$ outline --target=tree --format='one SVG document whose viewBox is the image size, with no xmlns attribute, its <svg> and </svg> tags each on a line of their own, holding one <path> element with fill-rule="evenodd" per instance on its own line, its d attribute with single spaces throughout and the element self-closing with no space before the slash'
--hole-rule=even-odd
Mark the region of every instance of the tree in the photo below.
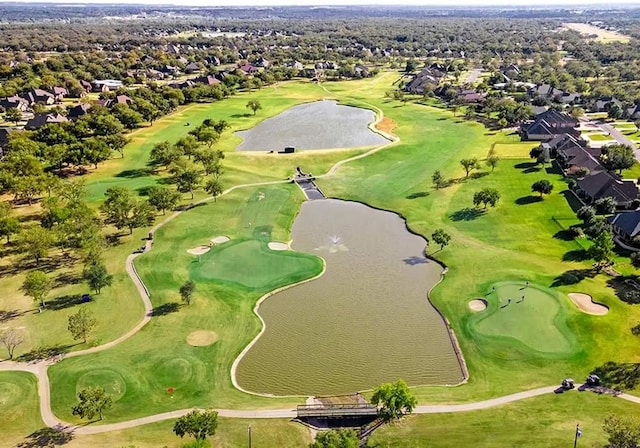
<svg viewBox="0 0 640 448">
<path fill-rule="evenodd" d="M 23 282 L 21 290 L 28 296 L 33 298 L 37 302 L 39 302 L 41 306 L 45 306 L 45 299 L 51 288 L 51 281 L 43 271 L 35 270 L 27 273 Z"/>
<path fill-rule="evenodd" d="M 150 159 L 151 163 L 155 165 L 159 165 L 167 167 L 178 160 L 180 157 L 180 152 L 168 141 L 164 141 L 157 144 L 151 149 L 150 154 Z"/>
<path fill-rule="evenodd" d="M 623 117 L 624 112 L 622 108 L 617 104 L 613 103 L 614 104 L 611 104 L 607 113 L 609 118 L 615 119 L 619 119 Z"/>
<path fill-rule="evenodd" d="M 257 100 L 249 100 L 245 107 L 253 111 L 254 116 L 258 110 L 262 109 L 262 107 L 259 101 Z"/>
<path fill-rule="evenodd" d="M 79 403 L 72 408 L 72 414 L 80 416 L 82 418 L 92 419 L 97 414 L 102 421 L 103 417 L 103 412 L 111 407 L 113 403 L 112 399 L 101 386 L 97 386 L 95 387 L 89 387 L 81 390 L 78 394 Z"/>
<path fill-rule="evenodd" d="M 214 128 L 210 127 L 205 127 L 198 132 L 197 137 L 198 141 L 206 144 L 208 148 L 212 148 L 210 147 L 220 139 L 220 135 Z"/>
<path fill-rule="evenodd" d="M 480 167 L 479 163 L 477 158 L 473 158 L 469 159 L 464 159 L 460 160 L 460 163 L 464 169 L 466 173 L 466 177 L 468 177 L 470 172 L 475 169 L 479 169 Z"/>
<path fill-rule="evenodd" d="M 22 112 L 21 112 L 16 108 L 11 108 L 7 109 L 4 115 L 6 121 L 13 122 L 16 126 L 18 123 L 22 118 Z"/>
<path fill-rule="evenodd" d="M 185 435 L 189 435 L 199 441 L 205 440 L 209 436 L 214 435 L 216 431 L 218 422 L 217 421 L 218 413 L 212 410 L 200 411 L 194 410 L 176 421 L 173 428 L 174 433 L 182 438 Z"/>
<path fill-rule="evenodd" d="M 486 165 L 491 168 L 492 173 L 498 164 L 500 160 L 500 157 L 495 154 L 489 154 L 486 159 L 485 162 Z"/>
<path fill-rule="evenodd" d="M 606 417 L 603 424 L 603 429 L 608 435 L 608 448 L 637 448 L 640 444 L 640 425 L 636 419 L 618 417 L 614 415 Z"/>
<path fill-rule="evenodd" d="M 171 172 L 173 181 L 176 183 L 178 191 L 182 193 L 191 193 L 191 199 L 194 199 L 194 190 L 198 188 L 202 180 L 202 172 L 191 162 L 185 161 L 184 159 L 176 162 L 169 167 L 169 171 Z"/>
<path fill-rule="evenodd" d="M 410 73 L 416 70 L 418 66 L 418 64 L 416 60 L 414 59 L 408 59 L 406 62 L 405 68 L 405 72 L 408 73 Z"/>
<path fill-rule="evenodd" d="M 607 196 L 596 200 L 594 203 L 597 214 L 610 214 L 615 212 L 617 204 L 614 198 L 609 196 Z"/>
<path fill-rule="evenodd" d="M 181 138 L 175 143 L 175 147 L 181 155 L 186 155 L 190 160 L 192 155 L 194 155 L 198 149 L 200 145 L 200 143 L 196 137 L 192 135 L 188 135 Z"/>
<path fill-rule="evenodd" d="M 96 326 L 97 322 L 92 313 L 84 307 L 81 308 L 74 314 L 69 315 L 68 320 L 68 330 L 71 334 L 74 340 L 82 339 L 85 344 L 89 335 Z"/>
<path fill-rule="evenodd" d="M 451 239 L 451 236 L 442 229 L 436 229 L 432 234 L 432 239 L 435 243 L 439 245 L 441 250 L 446 246 L 448 245 Z"/>
<path fill-rule="evenodd" d="M 96 294 L 100 294 L 102 288 L 112 285 L 113 276 L 109 274 L 105 265 L 101 260 L 92 259 L 83 269 L 83 278 L 88 282 L 89 286 Z"/>
<path fill-rule="evenodd" d="M 632 147 L 621 144 L 612 144 L 614 145 L 609 145 L 602 148 L 602 153 L 600 159 L 601 162 L 606 169 L 613 171 L 617 171 L 621 174 L 623 169 L 631 168 L 636 162 Z"/>
<path fill-rule="evenodd" d="M 315 441 L 309 445 L 309 448 L 358 448 L 360 445 L 360 441 L 356 432 L 352 429 L 345 428 L 341 428 L 337 430 L 320 431 L 317 433 Z"/>
<path fill-rule="evenodd" d="M 411 413 L 417 404 L 417 400 L 412 394 L 404 380 L 399 380 L 394 383 L 385 383 L 375 388 L 370 402 L 380 407 L 378 413 L 381 418 L 387 422 L 401 418 L 403 415 Z"/>
<path fill-rule="evenodd" d="M 436 170 L 433 174 L 431 178 L 434 186 L 437 189 L 441 188 L 444 184 L 445 180 L 444 177 L 439 170 Z"/>
<path fill-rule="evenodd" d="M 584 229 L 585 234 L 587 234 L 590 238 L 594 239 L 603 233 L 607 233 L 611 232 L 611 226 L 609 222 L 603 217 L 597 216 L 590 222 L 588 224 Z"/>
<path fill-rule="evenodd" d="M 614 254 L 613 252 L 614 244 L 612 235 L 610 231 L 603 231 L 593 238 L 593 245 L 588 250 L 588 254 L 590 258 L 594 259 L 594 260 L 598 266 L 606 265 L 610 264 Z"/>
<path fill-rule="evenodd" d="M 167 209 L 173 209 L 178 203 L 180 199 L 180 195 L 179 193 L 168 188 L 164 188 L 155 186 L 149 189 L 148 194 L 148 200 L 149 204 L 165 215 Z"/>
<path fill-rule="evenodd" d="M 24 334 L 18 330 L 14 329 L 7 329 L 0 332 L 0 344 L 4 345 L 7 350 L 10 360 L 13 359 L 14 354 L 15 350 L 20 344 L 24 342 L 25 338 Z"/>
<path fill-rule="evenodd" d="M 217 201 L 217 197 L 224 192 L 223 187 L 221 183 L 218 179 L 214 178 L 210 178 L 207 182 L 205 186 L 205 191 L 211 195 L 214 199 L 214 201 Z"/>
<path fill-rule="evenodd" d="M 544 194 L 549 194 L 553 189 L 553 184 L 549 181 L 545 179 L 544 179 L 536 181 L 532 184 L 531 189 L 534 193 L 535 192 L 539 193 L 541 198 Z"/>
<path fill-rule="evenodd" d="M 39 265 L 41 259 L 47 256 L 49 249 L 53 243 L 53 235 L 51 231 L 39 226 L 33 226 L 22 231 L 21 236 L 21 244 L 24 250 L 27 254 L 35 259 L 37 265 Z"/>
<path fill-rule="evenodd" d="M 130 230 L 131 235 L 134 229 L 148 225 L 153 221 L 154 215 L 153 211 L 148 202 L 135 200 L 131 191 L 125 187 L 112 187 L 107 190 L 105 194 L 107 198 L 100 208 L 106 216 L 106 222 L 112 224 L 119 230 L 126 227 Z"/>
<path fill-rule="evenodd" d="M 20 228 L 20 223 L 18 219 L 13 216 L 13 212 L 12 208 L 10 204 L 6 202 L 0 202 L 0 238 L 4 236 L 9 244 L 11 235 L 19 232 Z"/>
<path fill-rule="evenodd" d="M 592 223 L 596 216 L 596 211 L 593 207 L 585 205 L 579 209 L 578 208 L 577 215 L 578 219 L 582 220 L 584 224 L 588 224 Z"/>
<path fill-rule="evenodd" d="M 490 188 L 485 188 L 475 193 L 473 197 L 473 203 L 476 207 L 483 203 L 485 210 L 489 204 L 494 208 L 500 198 L 500 193 L 496 189 Z"/>
<path fill-rule="evenodd" d="M 195 290 L 195 286 L 196 286 L 194 282 L 190 280 L 187 280 L 186 282 L 182 284 L 179 290 L 182 300 L 188 305 L 191 303 L 192 297 Z"/>
</svg>

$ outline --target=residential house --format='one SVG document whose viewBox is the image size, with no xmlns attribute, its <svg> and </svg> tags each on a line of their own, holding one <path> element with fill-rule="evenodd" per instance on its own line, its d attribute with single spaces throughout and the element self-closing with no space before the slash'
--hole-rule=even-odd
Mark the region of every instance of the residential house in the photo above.
<svg viewBox="0 0 640 448">
<path fill-rule="evenodd" d="M 625 115 L 627 119 L 632 120 L 640 120 L 640 105 L 633 105 L 635 106 L 626 109 L 625 111 Z"/>
<path fill-rule="evenodd" d="M 122 87 L 123 85 L 122 81 L 116 80 L 112 80 L 109 79 L 105 80 L 97 80 L 93 82 L 93 86 L 92 90 L 98 92 L 106 92 L 110 91 L 115 90 Z"/>
<path fill-rule="evenodd" d="M 87 92 L 91 92 L 93 89 L 93 85 L 89 82 L 85 80 L 81 80 L 79 81 L 82 88 Z"/>
<path fill-rule="evenodd" d="M 558 135 L 568 134 L 577 137 L 581 133 L 576 129 L 578 125 L 578 120 L 574 117 L 562 112 L 559 112 L 553 109 L 550 109 L 539 115 L 532 121 L 528 121 L 522 124 L 520 130 L 521 136 L 523 140 L 535 140 L 544 141 L 551 140 Z"/>
<path fill-rule="evenodd" d="M 485 93 L 478 92 L 472 89 L 466 89 L 459 92 L 458 99 L 462 102 L 468 104 L 478 103 L 482 103 L 486 97 Z"/>
<path fill-rule="evenodd" d="M 359 65 L 354 66 L 354 70 L 356 74 L 356 76 L 363 78 L 369 77 L 370 73 L 369 68 L 363 65 Z"/>
<path fill-rule="evenodd" d="M 54 97 L 57 102 L 60 102 L 69 94 L 67 89 L 63 87 L 55 86 L 51 89 L 51 93 L 55 96 Z"/>
<path fill-rule="evenodd" d="M 615 104 L 622 109 L 624 105 L 620 101 L 615 98 L 611 96 L 603 96 L 594 102 L 590 108 L 591 112 L 608 112 L 611 106 Z"/>
<path fill-rule="evenodd" d="M 292 68 L 298 70 L 302 70 L 304 69 L 304 65 L 300 62 L 296 60 L 286 63 L 287 67 Z"/>
<path fill-rule="evenodd" d="M 631 243 L 640 233 L 640 211 L 629 211 L 616 214 L 607 218 L 608 222 L 612 225 L 613 233 L 624 243 Z"/>
<path fill-rule="evenodd" d="M 254 63 L 255 66 L 267 69 L 271 64 L 270 61 L 267 60 L 262 57 L 259 57 Z"/>
<path fill-rule="evenodd" d="M 46 114 L 37 114 L 26 123 L 25 128 L 27 130 L 32 130 L 37 129 L 43 126 L 48 124 L 59 123 L 67 122 L 69 120 L 66 117 L 57 113 L 50 113 Z"/>
<path fill-rule="evenodd" d="M 190 74 L 198 72 L 202 70 L 202 69 L 199 64 L 195 63 L 196 62 L 191 62 L 186 65 L 184 69 L 185 73 Z"/>
<path fill-rule="evenodd" d="M 259 68 L 251 64 L 244 64 L 239 67 L 239 69 L 246 75 L 259 73 Z"/>
<path fill-rule="evenodd" d="M 67 118 L 73 121 L 88 113 L 92 105 L 84 103 L 82 103 L 68 109 Z"/>
<path fill-rule="evenodd" d="M 37 104 L 50 105 L 54 104 L 56 101 L 54 94 L 42 89 L 32 89 L 26 93 L 24 97 L 29 103 L 31 105 Z"/>
<path fill-rule="evenodd" d="M 207 75 L 209 76 L 204 76 L 198 77 L 191 79 L 192 82 L 197 84 L 214 85 L 220 84 L 221 82 L 220 80 L 211 75 Z"/>
<path fill-rule="evenodd" d="M 427 91 L 432 90 L 437 86 L 444 75 L 444 72 L 434 68 L 425 68 L 414 76 L 412 80 L 405 85 L 405 91 L 418 94 L 423 94 Z"/>
<path fill-rule="evenodd" d="M 20 112 L 24 112 L 28 110 L 30 105 L 28 100 L 25 99 L 16 95 L 9 97 L 0 100 L 0 106 L 5 110 L 12 108 L 17 108 Z"/>
<path fill-rule="evenodd" d="M 588 203 L 592 203 L 599 199 L 607 197 L 612 197 L 616 203 L 617 208 L 629 208 L 637 204 L 638 193 L 638 189 L 635 181 L 623 180 L 616 175 L 606 171 L 599 171 L 583 178 L 576 182 L 575 190 L 576 194 Z"/>
</svg>

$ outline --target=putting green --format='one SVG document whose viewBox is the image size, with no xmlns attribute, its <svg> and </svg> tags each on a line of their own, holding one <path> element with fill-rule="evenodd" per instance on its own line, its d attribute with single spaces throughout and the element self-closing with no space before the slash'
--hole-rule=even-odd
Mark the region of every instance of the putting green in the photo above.
<svg viewBox="0 0 640 448">
<path fill-rule="evenodd" d="M 527 285 L 523 282 L 503 282 L 495 285 L 495 290 L 486 296 L 489 304 L 486 312 L 478 314 L 478 318 L 475 324 L 475 330 L 482 335 L 515 339 L 528 347 L 537 351 L 549 353 L 565 353 L 571 350 L 571 342 L 572 336 L 565 323 L 563 309 L 557 293 L 553 291 L 540 286 L 531 284 Z"/>
<path fill-rule="evenodd" d="M 234 240 L 215 248 L 200 257 L 200 262 L 192 262 L 190 267 L 192 279 L 211 280 L 236 284 L 255 290 L 269 290 L 307 278 L 319 272 L 323 266 L 320 259 L 310 255 L 288 251 L 271 251 L 265 242 L 256 240 Z"/>
<path fill-rule="evenodd" d="M 127 389 L 125 379 L 116 371 L 104 369 L 100 369 L 91 371 L 81 376 L 76 383 L 76 393 L 79 393 L 84 388 L 102 386 L 106 393 L 110 395 L 114 402 L 122 398 L 125 394 Z"/>
</svg>

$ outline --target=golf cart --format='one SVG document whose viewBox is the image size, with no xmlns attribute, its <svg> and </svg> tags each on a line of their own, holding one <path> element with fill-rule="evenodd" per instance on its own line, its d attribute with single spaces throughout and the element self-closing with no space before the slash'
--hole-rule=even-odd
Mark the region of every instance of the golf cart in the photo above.
<svg viewBox="0 0 640 448">
<path fill-rule="evenodd" d="M 567 378 L 562 381 L 561 385 L 563 389 L 568 390 L 575 388 L 574 380 L 571 378 Z"/>
<path fill-rule="evenodd" d="M 589 386 L 599 386 L 600 384 L 600 379 L 597 375 L 593 374 L 590 374 L 586 379 L 586 384 Z"/>
</svg>

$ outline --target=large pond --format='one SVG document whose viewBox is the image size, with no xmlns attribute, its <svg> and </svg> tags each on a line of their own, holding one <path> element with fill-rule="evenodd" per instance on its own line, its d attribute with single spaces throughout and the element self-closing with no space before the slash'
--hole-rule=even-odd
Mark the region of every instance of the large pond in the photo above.
<svg viewBox="0 0 640 448">
<path fill-rule="evenodd" d="M 304 203 L 292 229 L 294 249 L 324 257 L 327 271 L 316 280 L 282 291 L 264 301 L 258 310 L 266 324 L 266 330 L 257 342 L 238 363 L 236 377 L 239 385 L 247 391 L 278 395 L 315 395 L 348 393 L 372 388 L 381 383 L 404 378 L 410 385 L 453 384 L 462 380 L 461 370 L 444 323 L 427 298 L 427 293 L 439 279 L 443 267 L 423 256 L 425 240 L 408 232 L 402 219 L 395 214 L 377 210 L 358 203 L 333 200 L 318 200 Z"/>
<path fill-rule="evenodd" d="M 375 115 L 373 111 L 349 106 L 340 105 L 335 101 L 324 100 L 295 106 L 274 117 L 266 119 L 256 126 L 248 130 L 236 132 L 236 134 L 244 139 L 237 149 L 251 151 L 267 151 L 271 150 L 280 151 L 289 146 L 304 150 L 346 148 L 364 147 L 385 144 L 388 140 L 369 129 L 367 125 L 375 120 Z"/>
</svg>

